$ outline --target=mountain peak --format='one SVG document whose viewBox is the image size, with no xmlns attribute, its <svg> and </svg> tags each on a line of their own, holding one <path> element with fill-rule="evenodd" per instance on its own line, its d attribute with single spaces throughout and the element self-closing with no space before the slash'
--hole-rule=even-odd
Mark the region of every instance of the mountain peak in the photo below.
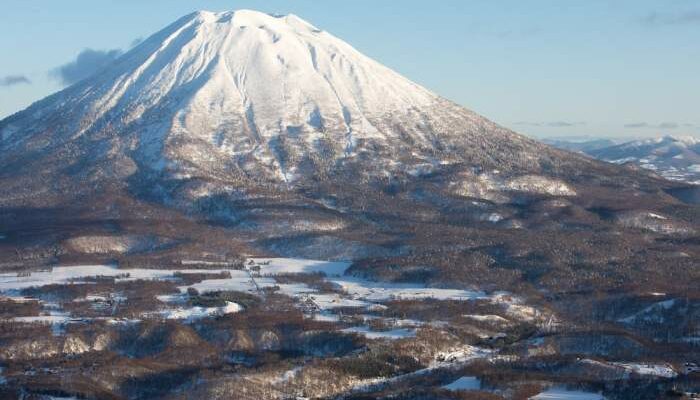
<svg viewBox="0 0 700 400">
<path fill-rule="evenodd" d="M 663 141 L 672 142 L 679 142 L 688 145 L 694 145 L 700 143 L 700 139 L 690 135 L 666 135 L 663 137 Z"/>
<path fill-rule="evenodd" d="M 0 122 L 0 150 L 16 154 L 40 154 L 67 165 L 85 165 L 81 172 L 98 178 L 107 175 L 122 180 L 133 175 L 181 180 L 201 177 L 227 182 L 249 180 L 289 184 L 299 181 L 314 181 L 350 173 L 365 181 L 397 176 L 415 170 L 426 171 L 456 163 L 465 163 L 481 170 L 537 170 L 541 161 L 549 166 L 562 163 L 543 160 L 553 156 L 544 146 L 516 134 L 464 108 L 446 100 L 366 56 L 342 40 L 293 15 L 277 16 L 249 10 L 221 12 L 198 11 L 182 18 L 143 41 L 104 70 Z"/>
<path fill-rule="evenodd" d="M 268 25 L 277 27 L 288 26 L 297 29 L 304 29 L 318 33 L 322 32 L 310 23 L 294 14 L 273 14 L 247 9 L 241 9 L 232 11 L 216 12 L 205 10 L 199 10 L 184 18 L 191 20 L 195 20 L 201 23 L 207 23 L 230 24 L 237 27 L 253 27 L 263 25 Z"/>
</svg>

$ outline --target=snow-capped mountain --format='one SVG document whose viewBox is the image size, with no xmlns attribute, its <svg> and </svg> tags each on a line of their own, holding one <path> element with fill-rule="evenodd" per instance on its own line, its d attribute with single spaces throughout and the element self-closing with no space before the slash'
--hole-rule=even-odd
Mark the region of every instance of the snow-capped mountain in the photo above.
<svg viewBox="0 0 700 400">
<path fill-rule="evenodd" d="M 693 183 L 700 183 L 700 139 L 689 136 L 680 137 L 670 136 L 632 141 L 613 146 L 587 151 L 588 154 L 600 159 L 618 164 L 633 163 L 643 168 L 651 170 L 669 179 L 687 181 Z"/>
<path fill-rule="evenodd" d="M 216 13 L 203 11 L 189 14 L 147 39 L 101 72 L 0 121 L 0 169 L 4 171 L 3 183 L 12 188 L 4 202 L 31 197 L 43 192 L 76 190 L 67 181 L 102 183 L 106 181 L 123 182 L 161 189 L 158 182 L 201 180 L 234 187 L 253 183 L 285 187 L 346 176 L 361 182 L 427 173 L 460 164 L 481 171 L 539 173 L 545 166 L 549 173 L 580 170 L 589 161 L 553 149 L 508 130 L 464 108 L 442 98 L 367 57 L 343 41 L 293 15 L 275 16 L 253 11 L 242 11 Z M 16 177 L 30 171 L 31 179 L 22 180 Z"/>
<path fill-rule="evenodd" d="M 555 137 L 543 138 L 542 142 L 555 147 L 573 152 L 588 153 L 591 151 L 600 149 L 620 144 L 620 141 L 616 141 L 608 138 L 595 138 L 588 136 L 584 136 L 582 137 Z"/>
</svg>

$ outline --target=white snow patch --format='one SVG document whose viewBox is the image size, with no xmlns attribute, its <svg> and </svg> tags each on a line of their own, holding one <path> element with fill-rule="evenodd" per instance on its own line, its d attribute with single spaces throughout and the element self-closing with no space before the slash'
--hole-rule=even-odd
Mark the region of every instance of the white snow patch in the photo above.
<svg viewBox="0 0 700 400">
<path fill-rule="evenodd" d="M 419 177 L 427 175 L 433 172 L 435 168 L 433 164 L 427 163 L 418 164 L 411 166 L 406 170 L 407 174 L 415 177 Z"/>
<path fill-rule="evenodd" d="M 181 260 L 180 264 L 185 265 L 203 265 L 212 266 L 229 267 L 233 267 L 235 263 L 228 261 L 217 261 L 197 260 Z"/>
<path fill-rule="evenodd" d="M 487 214 L 484 219 L 490 222 L 496 223 L 502 220 L 503 220 L 503 216 L 501 214 L 497 213 L 494 212 L 494 213 Z"/>
<path fill-rule="evenodd" d="M 671 308 L 675 305 L 675 299 L 670 299 L 664 301 L 658 302 L 651 305 L 634 314 L 624 318 L 619 319 L 618 321 L 626 323 L 631 323 L 638 319 L 641 320 L 650 322 L 652 321 L 663 322 L 663 315 L 658 314 Z"/>
<path fill-rule="evenodd" d="M 479 390 L 481 386 L 481 382 L 478 378 L 471 376 L 464 376 L 447 385 L 442 386 L 442 388 L 452 391 L 463 390 Z"/>
<path fill-rule="evenodd" d="M 357 298 L 368 301 L 379 302 L 397 299 L 426 299 L 430 298 L 440 300 L 468 300 L 486 298 L 484 292 L 458 289 L 430 288 L 414 284 L 404 283 L 375 282 L 357 278 L 343 277 L 329 280 L 338 285 L 353 298 Z"/>
<path fill-rule="evenodd" d="M 534 400 L 604 400 L 604 397 L 598 393 L 588 392 L 568 389 L 564 387 L 553 387 L 529 399 Z"/>
<path fill-rule="evenodd" d="M 274 275 L 300 273 L 324 273 L 328 276 L 338 276 L 342 275 L 351 263 L 347 262 L 336 262 L 309 260 L 305 259 L 285 258 L 252 258 L 251 260 L 260 266 L 260 273 L 264 275 Z"/>
<path fill-rule="evenodd" d="M 492 350 L 468 345 L 462 345 L 437 353 L 434 361 L 430 364 L 433 366 L 463 362 L 478 358 L 484 358 L 494 353 Z"/>
<path fill-rule="evenodd" d="M 488 314 L 484 315 L 465 314 L 463 317 L 471 319 L 482 322 L 506 323 L 510 323 L 507 319 L 502 317 L 498 315 Z"/>
<path fill-rule="evenodd" d="M 75 319 L 65 315 L 41 315 L 37 316 L 15 317 L 11 319 L 14 321 L 24 323 L 35 323 L 58 324 L 64 324 Z M 78 318 L 74 320 L 79 320 Z"/>
<path fill-rule="evenodd" d="M 223 276 L 177 287 L 181 293 L 157 295 L 157 300 L 169 305 L 165 309 L 150 314 L 171 319 L 193 320 L 240 311 L 241 307 L 233 302 L 224 307 L 185 307 L 189 289 L 194 289 L 201 293 L 220 291 L 237 291 L 260 295 L 265 288 L 276 288 L 280 293 L 294 298 L 306 316 L 319 320 L 335 321 L 339 319 L 333 311 L 340 308 L 361 308 L 372 311 L 387 308 L 380 303 L 396 299 L 468 300 L 485 299 L 504 306 L 507 313 L 516 318 L 530 320 L 537 318 L 538 312 L 534 308 L 521 304 L 520 299 L 501 292 L 491 295 L 475 290 L 424 287 L 420 284 L 377 282 L 342 275 L 351 263 L 279 258 L 254 258 L 246 262 L 244 269 L 225 268 L 213 269 L 119 269 L 113 266 L 103 265 L 66 266 L 26 274 L 0 273 L 0 291 L 18 299 L 22 289 L 53 284 L 71 284 L 92 277 L 113 277 L 116 281 L 153 280 L 177 280 L 176 274 L 218 274 Z M 277 283 L 274 276 L 282 274 L 301 274 L 322 273 L 326 275 L 326 280 L 340 288 L 339 292 L 323 293 L 302 283 Z M 21 317 L 20 321 L 42 321 L 55 324 L 67 323 L 73 320 L 67 314 L 56 311 L 43 316 Z M 368 331 L 369 336 L 397 336 L 410 334 L 406 327 L 420 326 L 420 321 L 392 321 L 392 327 L 401 329 L 374 334 Z M 96 293 L 75 301 L 90 301 L 96 304 L 107 304 L 111 301 L 121 301 L 120 295 Z M 497 320 L 499 316 L 474 316 L 475 320 Z"/>
<path fill-rule="evenodd" d="M 414 337 L 416 333 L 415 330 L 411 329 L 402 328 L 383 331 L 378 331 L 372 330 L 366 326 L 361 326 L 359 327 L 352 327 L 341 330 L 341 332 L 350 333 L 355 333 L 360 334 L 370 339 L 392 339 L 390 340 L 402 339 L 410 337 Z"/>
<path fill-rule="evenodd" d="M 644 375 L 655 376 L 665 378 L 675 378 L 678 374 L 673 368 L 673 367 L 667 364 L 655 364 L 633 363 L 629 363 L 613 362 L 612 365 L 622 368 L 628 372 L 640 375 Z"/>
<path fill-rule="evenodd" d="M 668 219 L 668 218 L 662 215 L 654 213 L 649 212 L 647 215 L 652 218 L 664 220 Z"/>
<path fill-rule="evenodd" d="M 313 313 L 310 317 L 314 320 L 322 322 L 340 322 L 340 316 L 336 314 L 334 314 L 327 312 L 323 312 L 319 313 Z"/>
<path fill-rule="evenodd" d="M 221 279 L 206 279 L 188 286 L 182 286 L 177 288 L 184 294 L 189 288 L 193 288 L 202 293 L 222 291 L 256 292 L 259 288 L 276 286 L 274 280 L 270 278 L 253 278 L 247 271 L 237 270 L 229 270 L 230 277 Z"/>
<path fill-rule="evenodd" d="M 68 397 L 52 396 L 46 395 L 48 396 L 44 396 L 40 397 L 40 400 L 80 400 L 76 397 L 72 396 L 73 397 Z"/>
<path fill-rule="evenodd" d="M 610 160 L 608 160 L 609 162 L 617 164 L 624 164 L 624 163 L 637 161 L 637 157 L 625 157 L 625 158 Z"/>
<path fill-rule="evenodd" d="M 158 313 L 167 319 L 172 319 L 185 320 L 189 322 L 208 317 L 222 316 L 223 315 L 234 313 L 241 311 L 243 307 L 236 303 L 230 302 L 226 302 L 226 305 L 219 307 L 201 307 L 181 308 L 163 311 Z"/>
<path fill-rule="evenodd" d="M 525 175 L 509 180 L 505 185 L 506 188 L 511 190 L 536 193 L 545 194 L 556 196 L 575 196 L 576 192 L 564 182 L 559 180 L 549 178 L 544 176 L 534 175 Z"/>
<path fill-rule="evenodd" d="M 278 384 L 286 382 L 294 378 L 294 377 L 304 368 L 300 366 L 286 371 L 279 377 L 270 380 L 270 383 L 274 384 Z"/>
</svg>

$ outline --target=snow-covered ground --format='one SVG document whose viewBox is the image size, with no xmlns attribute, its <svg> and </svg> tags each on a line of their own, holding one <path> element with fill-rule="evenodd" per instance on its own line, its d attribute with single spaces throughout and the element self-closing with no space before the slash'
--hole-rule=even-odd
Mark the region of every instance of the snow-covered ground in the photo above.
<svg viewBox="0 0 700 400">
<path fill-rule="evenodd" d="M 177 282 L 181 274 L 212 274 L 211 278 L 188 285 L 178 286 L 179 294 L 164 294 L 156 297 L 162 304 L 161 310 L 142 317 L 159 317 L 189 321 L 237 312 L 243 308 L 238 304 L 228 303 L 222 307 L 195 307 L 187 305 L 189 290 L 194 289 L 200 294 L 219 291 L 236 291 L 262 296 L 266 288 L 274 288 L 282 294 L 294 298 L 307 316 L 318 320 L 339 321 L 336 310 L 342 308 L 360 308 L 375 312 L 386 307 L 381 303 L 395 299 L 488 300 L 503 306 L 507 314 L 515 318 L 530 320 L 537 316 L 537 310 L 522 304 L 520 299 L 501 292 L 490 295 L 477 290 L 438 288 L 427 287 L 417 284 L 377 282 L 343 275 L 351 263 L 284 258 L 254 258 L 246 261 L 244 269 L 223 268 L 207 269 L 150 269 L 146 268 L 122 269 L 108 265 L 87 265 L 55 267 L 47 270 L 21 274 L 9 273 L 0 274 L 0 292 L 18 301 L 25 300 L 21 295 L 23 289 L 54 284 L 90 283 L 89 277 L 113 277 L 117 282 L 141 280 L 170 280 Z M 392 320 L 387 320 L 390 331 L 374 331 L 365 326 L 352 327 L 345 331 L 363 334 L 369 338 L 396 338 L 413 336 L 421 322 L 401 325 Z M 321 292 L 303 283 L 278 283 L 275 277 L 280 275 L 319 273 L 325 274 L 325 279 L 340 290 L 333 292 Z M 39 316 L 16 316 L 16 321 L 64 324 L 80 318 L 61 311 L 45 302 L 44 307 L 48 311 Z M 119 293 L 94 293 L 74 301 L 92 301 L 97 306 L 125 300 Z M 497 316 L 470 316 L 478 320 L 506 320 Z M 200 263 L 195 260 L 187 260 L 193 264 Z"/>
<path fill-rule="evenodd" d="M 366 326 L 357 326 L 355 327 L 347 328 L 342 330 L 342 332 L 351 333 L 355 333 L 360 334 L 368 338 L 373 339 L 401 339 L 410 337 L 414 337 L 416 332 L 413 329 L 401 328 L 383 331 L 379 331 L 373 330 Z"/>
<path fill-rule="evenodd" d="M 157 313 L 167 319 L 176 319 L 188 321 L 194 321 L 198 319 L 209 317 L 219 316 L 227 314 L 234 313 L 241 311 L 243 307 L 236 303 L 230 302 L 226 302 L 226 305 L 219 307 L 199 307 L 197 306 L 189 308 L 178 308 L 170 310 L 165 310 L 159 313 Z"/>
<path fill-rule="evenodd" d="M 461 390 L 479 390 L 481 386 L 481 382 L 478 378 L 471 376 L 464 376 L 447 385 L 441 386 L 448 390 L 454 391 Z"/>
<path fill-rule="evenodd" d="M 495 356 L 493 350 L 467 345 L 462 345 L 437 354 L 435 358 L 428 367 L 412 372 L 387 378 L 375 378 L 364 380 L 355 385 L 351 392 L 368 392 L 378 390 L 391 384 L 406 381 L 416 377 L 424 376 L 441 369 L 452 369 L 457 368 L 478 359 L 489 359 Z"/>
<path fill-rule="evenodd" d="M 352 297 L 368 301 L 378 302 L 396 299 L 425 299 L 429 298 L 441 300 L 469 300 L 483 298 L 487 298 L 483 292 L 469 290 L 453 289 L 431 288 L 415 284 L 394 283 L 380 282 L 374 282 L 358 278 L 342 277 L 343 278 L 328 279 L 339 286 Z"/>
<path fill-rule="evenodd" d="M 603 400 L 604 398 L 601 394 L 576 390 L 571 390 L 564 387 L 551 387 L 545 391 L 529 399 L 534 400 Z"/>
<path fill-rule="evenodd" d="M 626 317 L 619 319 L 620 322 L 631 323 L 636 321 L 657 322 L 663 322 L 663 312 L 672 308 L 675 304 L 675 299 L 670 299 L 659 302 L 653 304 L 643 309 L 638 312 Z"/>
<path fill-rule="evenodd" d="M 664 378 L 675 378 L 678 374 L 670 365 L 664 364 L 627 363 L 615 362 L 610 364 L 624 369 L 625 371 L 639 375 L 646 375 Z"/>
<path fill-rule="evenodd" d="M 662 378 L 673 378 L 679 375 L 671 365 L 662 362 L 646 363 L 622 362 L 614 362 L 600 361 L 589 359 L 584 359 L 580 362 L 587 364 L 605 368 L 613 368 L 622 373 L 622 375 L 627 377 L 631 374 L 651 376 Z"/>
<path fill-rule="evenodd" d="M 250 260 L 261 266 L 261 274 L 270 275 L 308 273 L 323 273 L 327 276 L 342 276 L 350 265 L 350 262 L 335 262 L 288 258 L 251 258 Z"/>
<path fill-rule="evenodd" d="M 509 323 L 509 321 L 501 316 L 489 314 L 481 315 L 465 314 L 467 315 L 463 315 L 463 317 L 474 320 L 482 322 L 500 323 L 505 324 Z"/>
</svg>

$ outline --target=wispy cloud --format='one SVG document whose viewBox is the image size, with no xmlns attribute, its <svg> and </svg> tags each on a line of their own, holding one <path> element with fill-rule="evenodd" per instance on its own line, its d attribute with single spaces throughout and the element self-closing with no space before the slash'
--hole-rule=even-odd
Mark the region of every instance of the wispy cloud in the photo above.
<svg viewBox="0 0 700 400">
<path fill-rule="evenodd" d="M 624 125 L 625 128 L 647 128 L 651 127 L 648 123 L 644 122 L 637 122 L 633 123 L 629 123 Z"/>
<path fill-rule="evenodd" d="M 79 53 L 75 60 L 60 66 L 50 71 L 50 76 L 58 80 L 65 85 L 70 85 L 91 76 L 111 63 L 124 53 L 120 49 L 106 50 L 85 49 Z"/>
<path fill-rule="evenodd" d="M 538 122 L 532 122 L 523 121 L 519 122 L 516 122 L 516 125 L 530 126 L 537 127 L 569 127 L 580 126 L 584 126 L 587 124 L 584 122 L 576 122 L 560 121 Z"/>
<path fill-rule="evenodd" d="M 679 124 L 675 122 L 663 122 L 657 126 L 659 127 L 657 128 L 666 129 L 675 129 L 679 127 Z"/>
<path fill-rule="evenodd" d="M 96 73 L 110 64 L 122 55 L 126 51 L 121 49 L 101 50 L 86 48 L 78 54 L 73 61 L 57 67 L 49 71 L 49 76 L 58 80 L 65 85 L 70 85 L 86 78 Z M 129 49 L 138 46 L 144 39 L 140 37 L 133 40 L 130 44 Z"/>
<path fill-rule="evenodd" d="M 690 10 L 674 14 L 668 13 L 652 12 L 642 18 L 642 23 L 651 26 L 674 25 L 700 24 L 700 10 Z"/>
<path fill-rule="evenodd" d="M 0 86 L 6 87 L 11 86 L 22 84 L 30 84 L 31 82 L 26 76 L 22 75 L 7 75 L 9 76 L 0 77 Z"/>
<path fill-rule="evenodd" d="M 680 124 L 676 122 L 662 122 L 658 124 L 652 124 L 645 122 L 636 122 L 630 123 L 624 125 L 625 128 L 633 128 L 640 129 L 638 128 L 661 129 L 665 129 L 669 130 L 672 129 L 676 129 L 682 126 L 687 127 L 693 127 L 695 124 L 684 123 L 686 124 Z"/>
</svg>

